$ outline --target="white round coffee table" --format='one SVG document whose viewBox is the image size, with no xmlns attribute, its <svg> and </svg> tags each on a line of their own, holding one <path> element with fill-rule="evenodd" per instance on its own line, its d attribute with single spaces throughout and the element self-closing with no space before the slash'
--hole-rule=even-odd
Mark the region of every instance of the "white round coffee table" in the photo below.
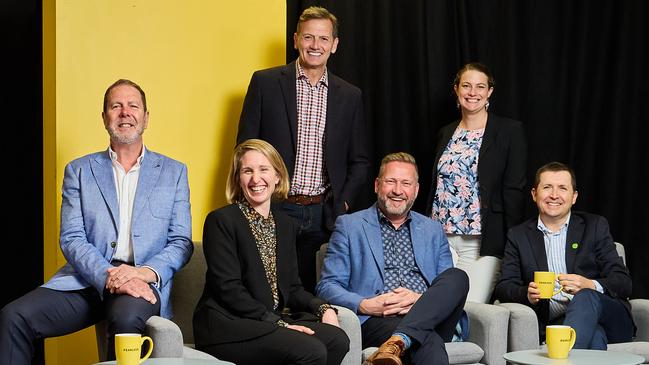
<svg viewBox="0 0 649 365">
<path fill-rule="evenodd" d="M 622 352 L 594 350 L 575 349 L 571 350 L 567 359 L 552 359 L 548 357 L 546 350 L 535 349 L 537 350 L 529 350 L 510 352 L 503 355 L 506 360 L 514 364 L 531 365 L 634 365 L 644 363 L 644 358 L 638 355 Z"/>
</svg>

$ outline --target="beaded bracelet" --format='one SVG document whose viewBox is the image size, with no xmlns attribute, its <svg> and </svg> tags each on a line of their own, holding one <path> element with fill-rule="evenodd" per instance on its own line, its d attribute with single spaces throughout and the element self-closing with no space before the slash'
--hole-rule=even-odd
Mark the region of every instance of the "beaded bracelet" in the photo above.
<svg viewBox="0 0 649 365">
<path fill-rule="evenodd" d="M 289 324 L 281 319 L 280 319 L 276 321 L 276 323 L 278 326 L 287 328 L 289 325 Z"/>
<path fill-rule="evenodd" d="M 323 316 L 326 311 L 326 310 L 331 309 L 337 314 L 338 314 L 338 312 L 337 308 L 336 308 L 331 305 L 327 303 L 326 303 L 319 306 L 315 314 L 316 314 L 318 318 L 322 319 Z"/>
</svg>

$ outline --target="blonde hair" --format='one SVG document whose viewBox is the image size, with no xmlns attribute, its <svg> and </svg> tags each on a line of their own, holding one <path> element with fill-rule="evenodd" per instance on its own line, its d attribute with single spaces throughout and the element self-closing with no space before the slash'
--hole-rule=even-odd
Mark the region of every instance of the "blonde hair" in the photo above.
<svg viewBox="0 0 649 365">
<path fill-rule="evenodd" d="M 281 157 L 275 148 L 267 142 L 259 139 L 249 139 L 236 146 L 233 155 L 232 162 L 226 183 L 226 198 L 229 203 L 234 203 L 244 199 L 243 192 L 239 183 L 239 174 L 241 166 L 241 160 L 245 153 L 249 151 L 257 151 L 266 157 L 269 161 L 279 177 L 279 183 L 275 186 L 275 190 L 272 195 L 273 200 L 281 200 L 286 199 L 289 188 L 289 179 L 286 167 Z"/>
<path fill-rule="evenodd" d="M 398 152 L 392 153 L 387 155 L 382 159 L 379 171 L 378 178 L 382 177 L 385 169 L 385 165 L 391 162 L 399 162 L 408 163 L 413 165 L 415 169 L 415 175 L 418 182 L 418 170 L 415 158 L 411 155 L 405 152 Z"/>
</svg>

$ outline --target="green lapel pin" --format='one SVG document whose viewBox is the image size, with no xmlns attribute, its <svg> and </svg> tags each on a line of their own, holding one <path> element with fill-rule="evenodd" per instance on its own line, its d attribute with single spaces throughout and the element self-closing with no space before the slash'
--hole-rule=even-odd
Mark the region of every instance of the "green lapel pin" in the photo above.
<svg viewBox="0 0 649 365">
<path fill-rule="evenodd" d="M 571 248 L 575 250 L 578 249 L 579 245 L 577 242 L 573 242 L 575 243 L 572 243 Z"/>
</svg>

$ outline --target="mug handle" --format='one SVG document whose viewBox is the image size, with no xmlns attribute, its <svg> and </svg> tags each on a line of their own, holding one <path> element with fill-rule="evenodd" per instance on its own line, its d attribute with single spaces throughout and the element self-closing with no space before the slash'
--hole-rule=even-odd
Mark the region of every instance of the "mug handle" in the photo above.
<svg viewBox="0 0 649 365">
<path fill-rule="evenodd" d="M 570 351 L 573 347 L 575 343 L 576 339 L 576 332 L 571 326 L 570 328 L 570 333 L 571 331 L 570 340 L 570 345 L 568 351 Z"/>
<path fill-rule="evenodd" d="M 555 291 L 554 290 L 552 296 L 554 296 L 558 294 L 562 291 L 563 291 L 563 286 L 560 285 L 559 289 Z M 559 282 L 558 281 L 558 274 L 555 274 L 555 281 Z"/>
<path fill-rule="evenodd" d="M 139 362 L 140 364 L 144 361 L 149 358 L 152 352 L 154 346 L 151 337 L 147 336 L 142 336 L 141 343 L 142 346 L 146 340 L 147 341 L 149 342 L 149 347 L 147 353 L 141 358 Z M 572 342 L 574 343 L 574 338 Z"/>
</svg>

